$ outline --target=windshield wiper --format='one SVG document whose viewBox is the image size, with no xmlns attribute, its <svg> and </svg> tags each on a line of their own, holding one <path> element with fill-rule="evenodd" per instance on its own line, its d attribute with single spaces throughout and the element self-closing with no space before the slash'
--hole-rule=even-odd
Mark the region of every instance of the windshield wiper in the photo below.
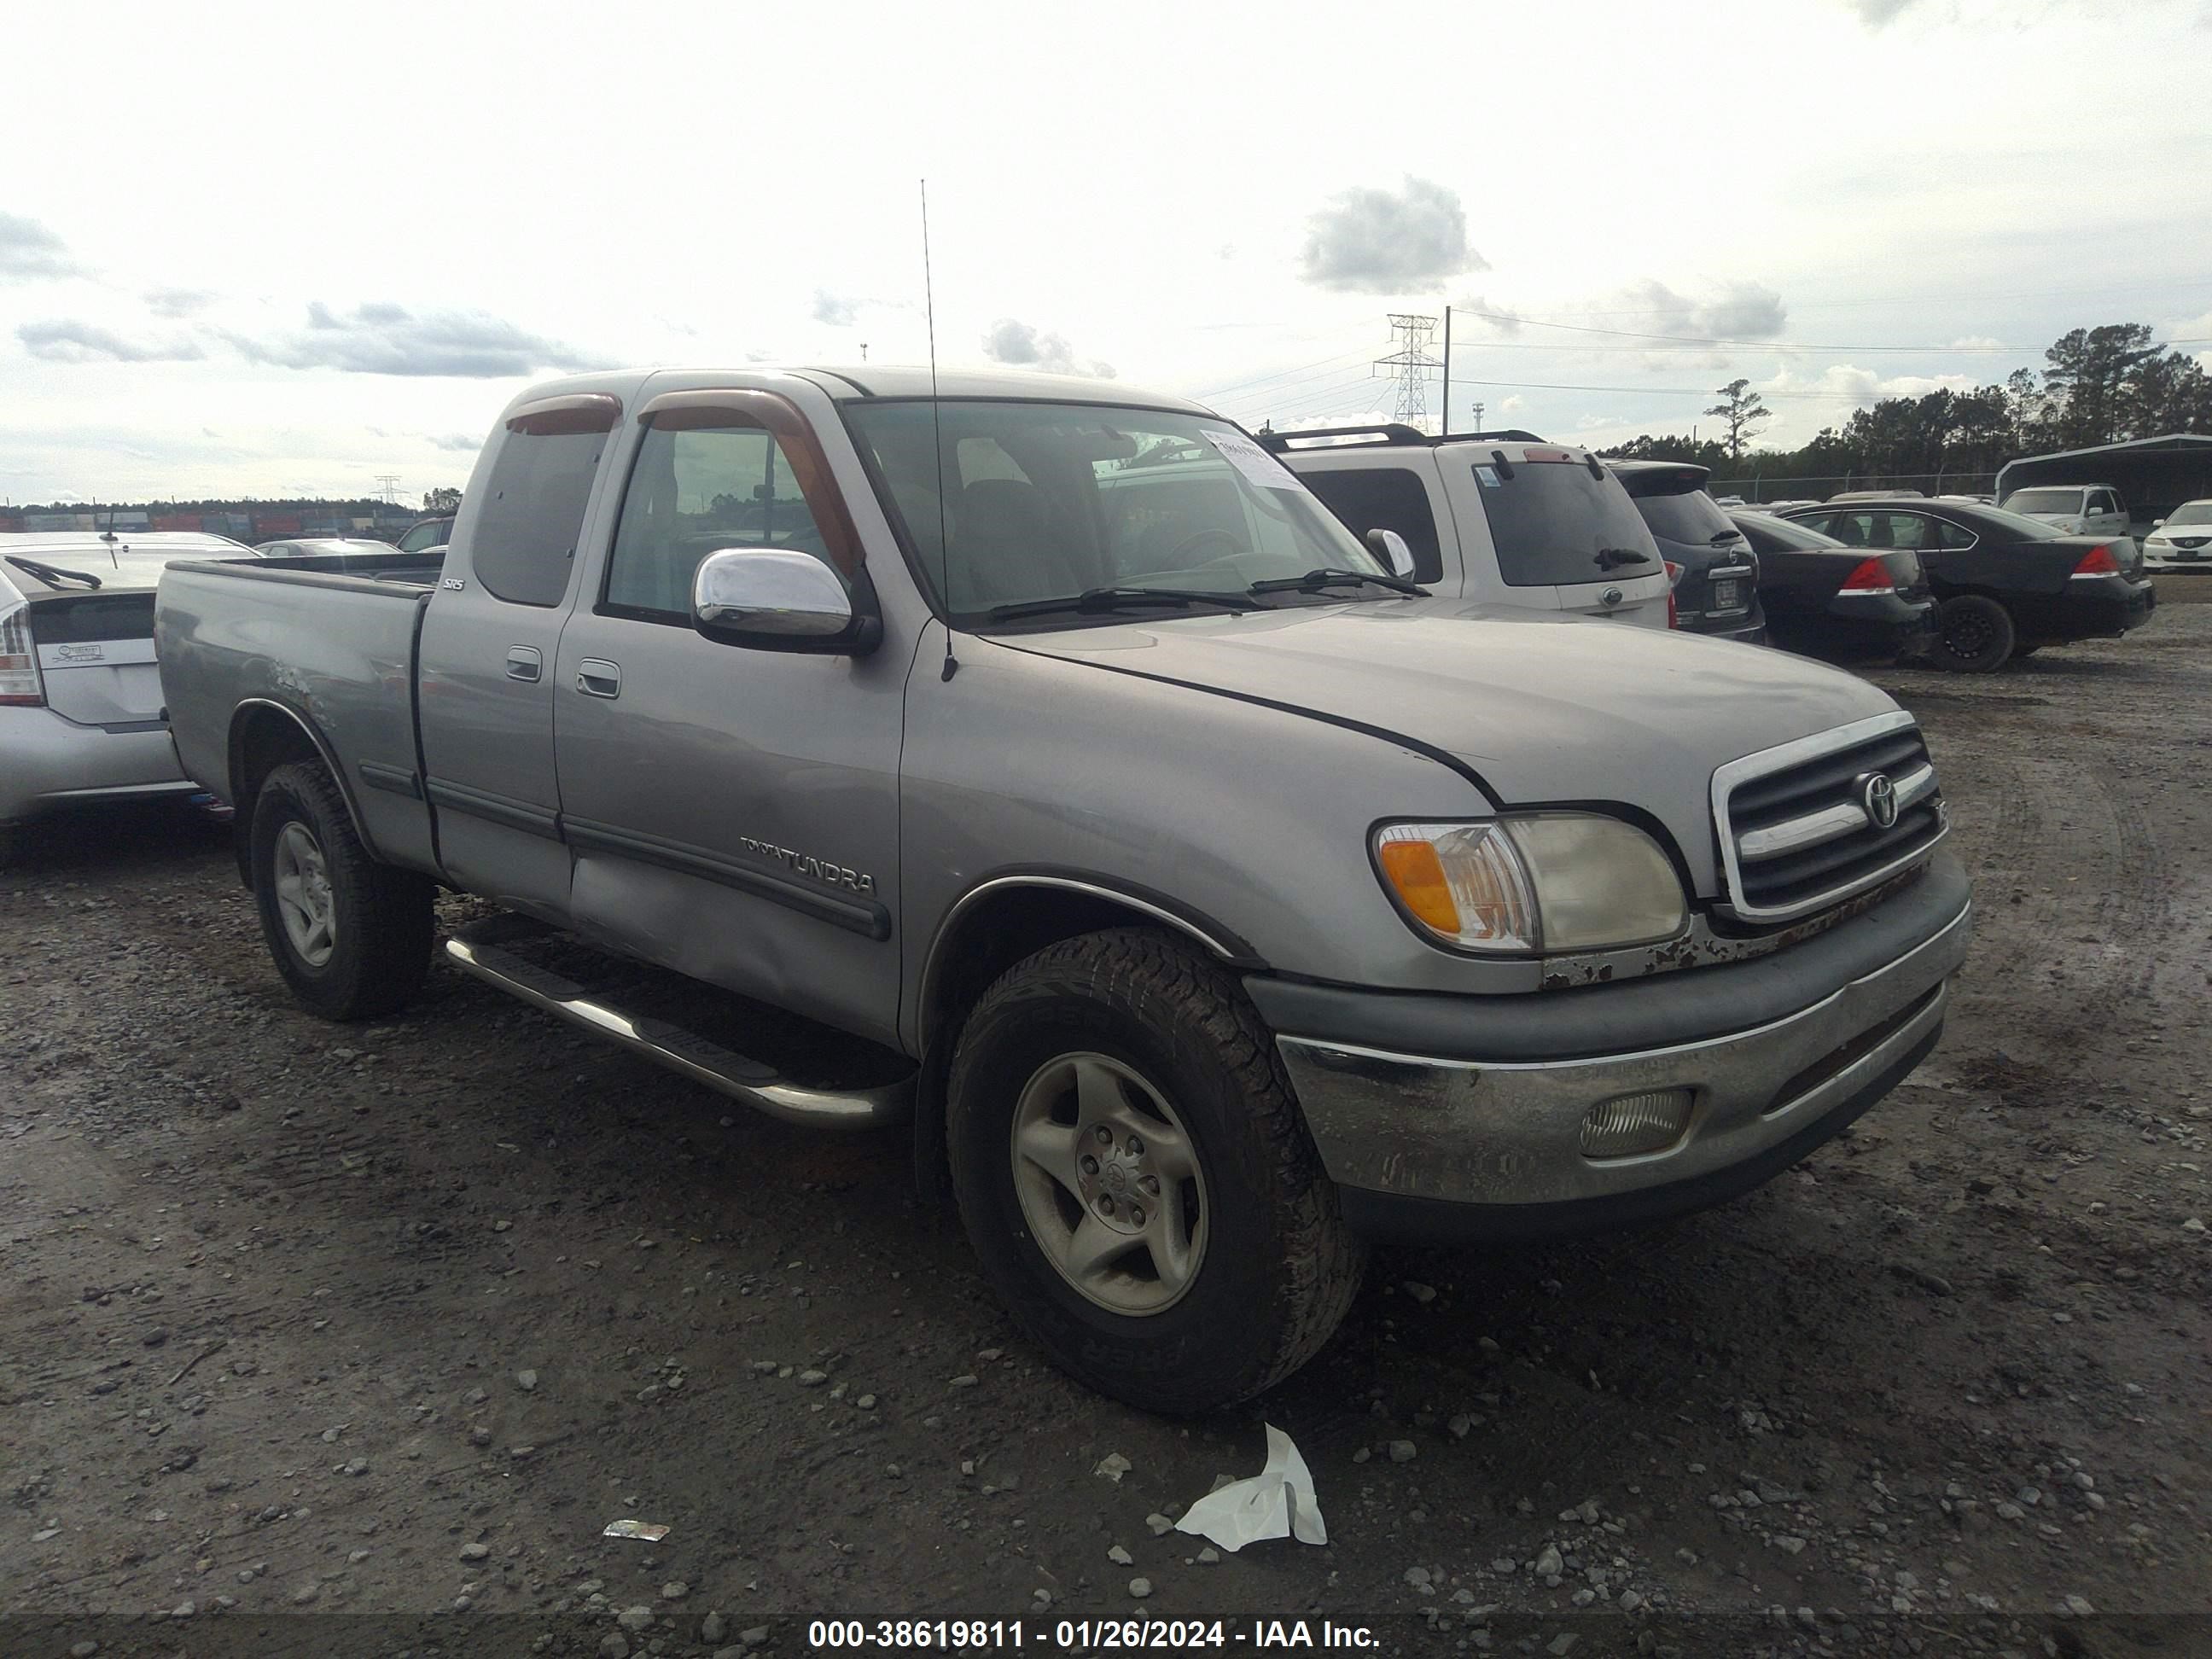
<svg viewBox="0 0 2212 1659">
<path fill-rule="evenodd" d="M 1253 609 L 1248 594 L 1157 586 L 1103 586 L 1085 590 L 1080 593 L 998 605 L 987 613 L 991 621 L 999 622 L 1063 612 L 1097 613 L 1127 608 L 1164 608 L 1186 609 L 1194 605 L 1208 604 L 1231 610 L 1241 611 Z"/>
<path fill-rule="evenodd" d="M 1651 562 L 1650 556 L 1636 550 L 1620 548 L 1601 548 L 1595 554 L 1594 562 L 1602 570 L 1611 570 L 1626 565 Z"/>
<path fill-rule="evenodd" d="M 8 562 L 46 581 L 56 582 L 69 580 L 82 582 L 92 589 L 99 589 L 102 584 L 98 577 L 91 574 L 53 567 L 34 560 L 16 556 L 7 556 Z"/>
<path fill-rule="evenodd" d="M 1291 591 L 1317 592 L 1328 586 L 1374 585 L 1411 596 L 1429 597 L 1428 590 L 1410 580 L 1389 575 L 1333 568 L 1319 568 L 1298 576 L 1262 580 L 1250 584 L 1246 591 L 1252 596 Z"/>
</svg>

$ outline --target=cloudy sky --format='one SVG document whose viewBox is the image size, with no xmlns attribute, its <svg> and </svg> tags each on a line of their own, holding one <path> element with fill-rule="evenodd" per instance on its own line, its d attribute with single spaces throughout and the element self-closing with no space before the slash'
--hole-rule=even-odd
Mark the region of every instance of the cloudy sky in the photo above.
<svg viewBox="0 0 2212 1659">
<path fill-rule="evenodd" d="M 1104 12 L 1036 3 L 768 8 L 711 4 L 205 5 L 33 7 L 9 25 L 11 82 L 0 122 L 0 496 L 21 501 L 371 492 L 391 473 L 407 494 L 465 480 L 478 436 L 518 386 L 574 367 L 921 361 L 926 349 L 915 180 L 929 179 L 940 361 L 1099 374 L 1200 397 L 1249 424 L 1349 418 L 1392 407 L 1366 363 L 1392 349 L 1385 313 L 1455 307 L 1453 422 L 1505 421 L 1591 443 L 1690 425 L 1721 382 L 1741 374 L 1767 390 L 1778 441 L 1799 441 L 1881 394 L 2002 379 L 2070 326 L 2142 320 L 2190 351 L 2212 350 L 2210 0 L 1583 0 L 1574 8 L 1191 4 Z"/>
</svg>

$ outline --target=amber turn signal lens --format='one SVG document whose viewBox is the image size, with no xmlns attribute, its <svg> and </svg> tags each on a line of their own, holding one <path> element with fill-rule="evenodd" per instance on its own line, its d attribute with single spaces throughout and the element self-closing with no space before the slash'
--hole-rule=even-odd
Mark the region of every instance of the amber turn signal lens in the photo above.
<svg viewBox="0 0 2212 1659">
<path fill-rule="evenodd" d="M 1425 840 L 1385 840 L 1376 849 L 1383 872 L 1403 904 L 1423 924 L 1442 934 L 1455 937 L 1461 931 L 1460 916 L 1435 845 Z"/>
</svg>

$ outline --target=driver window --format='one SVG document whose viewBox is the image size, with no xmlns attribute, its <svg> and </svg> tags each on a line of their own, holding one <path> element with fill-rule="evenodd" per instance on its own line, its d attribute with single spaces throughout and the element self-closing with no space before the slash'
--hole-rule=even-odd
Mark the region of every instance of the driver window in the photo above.
<svg viewBox="0 0 2212 1659">
<path fill-rule="evenodd" d="M 603 611 L 647 620 L 689 624 L 692 575 L 708 553 L 731 547 L 773 547 L 805 552 L 828 562 L 826 546 L 779 443 L 763 428 L 739 427 L 647 430 L 626 490 L 605 582 Z"/>
</svg>

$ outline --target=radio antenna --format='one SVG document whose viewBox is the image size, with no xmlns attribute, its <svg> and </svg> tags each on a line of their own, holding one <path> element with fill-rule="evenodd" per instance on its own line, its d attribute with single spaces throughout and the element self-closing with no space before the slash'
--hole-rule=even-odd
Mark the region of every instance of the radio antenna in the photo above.
<svg viewBox="0 0 2212 1659">
<path fill-rule="evenodd" d="M 949 568 L 950 551 L 944 456 L 934 330 L 933 291 L 928 230 L 927 179 L 920 180 L 921 235 L 924 260 L 925 293 L 931 385 L 931 403 L 939 525 L 940 591 L 946 611 L 945 655 L 941 669 L 941 681 L 949 683 L 959 668 L 953 653 Z"/>
</svg>

